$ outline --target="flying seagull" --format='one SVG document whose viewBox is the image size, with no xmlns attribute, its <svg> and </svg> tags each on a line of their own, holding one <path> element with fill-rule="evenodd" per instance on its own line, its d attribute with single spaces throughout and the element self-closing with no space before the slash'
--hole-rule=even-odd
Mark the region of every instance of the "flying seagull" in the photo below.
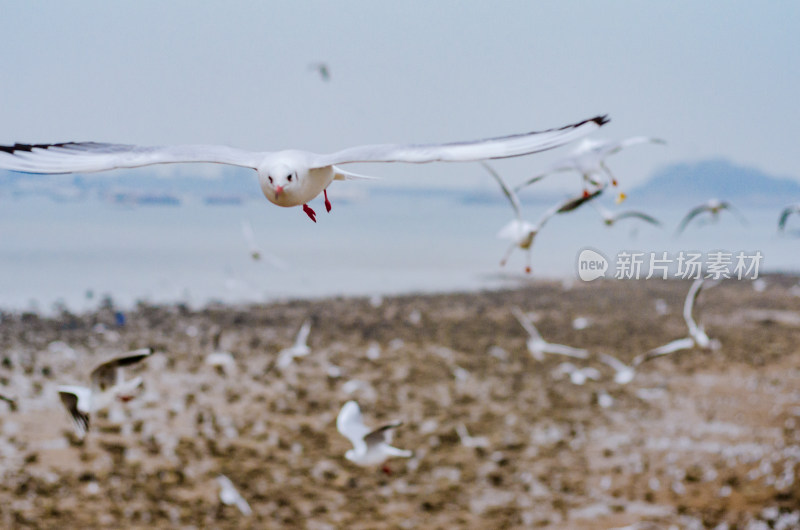
<svg viewBox="0 0 800 530">
<path fill-rule="evenodd" d="M 529 179 L 517 187 L 517 191 L 522 188 L 534 183 L 553 173 L 560 172 L 575 171 L 582 175 L 584 183 L 584 194 L 589 194 L 588 187 L 603 188 L 610 184 L 616 187 L 618 182 L 605 163 L 607 157 L 614 154 L 627 147 L 644 143 L 666 144 L 664 140 L 649 137 L 637 136 L 618 141 L 584 139 L 570 155 L 558 161 L 541 173 Z M 624 194 L 619 194 L 618 203 L 625 199 Z"/>
<path fill-rule="evenodd" d="M 249 504 L 242 496 L 229 478 L 224 475 L 220 475 L 215 479 L 220 488 L 219 495 L 220 501 L 226 505 L 235 505 L 243 515 L 248 516 L 252 515 L 252 510 Z"/>
<path fill-rule="evenodd" d="M 270 152 L 258 152 L 217 145 L 143 146 L 89 142 L 73 142 L 49 144 L 16 144 L 12 146 L 0 146 L 0 168 L 31 173 L 84 173 L 168 163 L 220 163 L 256 169 L 262 192 L 270 202 L 283 207 L 303 206 L 305 213 L 316 223 L 316 213 L 306 204 L 321 193 L 325 196 L 326 211 L 331 209 L 326 190 L 333 181 L 364 177 L 344 170 L 338 165 L 362 162 L 388 162 L 425 163 L 438 161 L 461 162 L 520 156 L 548 150 L 562 145 L 596 130 L 609 121 L 605 115 L 593 118 L 559 128 L 474 141 L 439 144 L 415 145 L 391 144 L 358 146 L 327 154 L 320 154 L 299 150 L 289 150 Z"/>
<path fill-rule="evenodd" d="M 623 219 L 638 219 L 656 226 L 661 226 L 661 224 L 658 220 L 647 214 L 639 211 L 629 210 L 618 212 L 612 212 L 601 205 L 593 203 L 603 219 L 603 221 L 608 227 L 612 226 L 617 222 Z"/>
<path fill-rule="evenodd" d="M 781 214 L 778 223 L 778 228 L 782 233 L 785 229 L 788 217 L 792 214 L 800 214 L 800 202 L 789 206 L 784 209 Z"/>
<path fill-rule="evenodd" d="M 312 351 L 308 345 L 308 339 L 311 327 L 311 320 L 307 319 L 301 326 L 297 334 L 293 345 L 280 351 L 277 360 L 276 364 L 278 368 L 285 368 L 291 364 L 294 358 L 308 355 Z"/>
<path fill-rule="evenodd" d="M 79 437 L 83 438 L 88 430 L 90 421 L 90 414 L 106 407 L 114 400 L 128 401 L 134 397 L 134 393 L 142 384 L 142 377 L 137 377 L 127 381 L 124 376 L 124 368 L 139 362 L 152 354 L 152 349 L 144 348 L 121 355 L 102 363 L 92 370 L 90 377 L 91 386 L 87 387 L 72 385 L 62 385 L 57 388 L 62 403 L 72 418 L 75 429 Z"/>
<path fill-rule="evenodd" d="M 384 425 L 376 429 L 372 430 L 364 424 L 360 408 L 356 402 L 351 400 L 345 403 L 337 417 L 337 429 L 344 436 L 350 440 L 354 447 L 345 453 L 345 458 L 360 466 L 382 465 L 389 457 L 403 457 L 408 458 L 414 455 L 412 451 L 399 449 L 390 445 L 393 430 L 401 425 L 399 421 Z M 389 473 L 388 468 L 383 467 L 384 472 Z"/>
<path fill-rule="evenodd" d="M 687 326 L 689 335 L 683 338 L 675 340 L 667 344 L 639 355 L 633 360 L 633 364 L 637 366 L 656 357 L 669 354 L 678 351 L 692 348 L 696 346 L 703 349 L 718 350 L 721 345 L 717 339 L 710 339 L 702 326 L 697 324 L 693 317 L 694 306 L 698 297 L 704 286 L 705 282 L 705 278 L 698 278 L 692 283 L 686 297 L 684 305 L 683 316 Z"/>
<path fill-rule="evenodd" d="M 557 204 L 546 211 L 535 226 L 522 218 L 520 202 L 516 192 L 510 188 L 502 177 L 487 163 L 481 162 L 484 168 L 495 178 L 514 210 L 515 218 L 506 225 L 498 232 L 497 237 L 501 239 L 511 240 L 511 244 L 500 263 L 503 267 L 516 247 L 526 251 L 526 273 L 531 273 L 531 250 L 535 237 L 551 217 L 560 213 L 564 213 L 574 210 L 586 202 L 595 198 L 602 192 L 602 188 L 589 195 L 568 199 L 564 202 Z"/>
<path fill-rule="evenodd" d="M 558 344 L 549 343 L 544 340 L 529 317 L 521 311 L 518 307 L 514 306 L 512 312 L 524 329 L 528 332 L 529 338 L 526 343 L 528 350 L 535 359 L 540 361 L 544 359 L 544 354 L 546 353 L 563 355 L 574 358 L 585 359 L 588 357 L 588 351 L 584 349 L 580 349 Z"/>
<path fill-rule="evenodd" d="M 697 206 L 688 212 L 686 216 L 681 221 L 676 232 L 676 235 L 680 234 L 695 217 L 703 213 L 709 213 L 712 221 L 718 221 L 719 213 L 723 210 L 729 210 L 738 218 L 743 225 L 746 225 L 746 220 L 740 212 L 732 206 L 730 202 L 712 198 L 706 202 Z"/>
<path fill-rule="evenodd" d="M 272 266 L 279 269 L 284 270 L 288 268 L 287 264 L 279 258 L 263 251 L 256 241 L 251 223 L 247 219 L 242 219 L 241 228 L 242 226 L 242 234 L 248 246 L 250 255 L 253 261 L 260 261 L 265 259 Z"/>
</svg>

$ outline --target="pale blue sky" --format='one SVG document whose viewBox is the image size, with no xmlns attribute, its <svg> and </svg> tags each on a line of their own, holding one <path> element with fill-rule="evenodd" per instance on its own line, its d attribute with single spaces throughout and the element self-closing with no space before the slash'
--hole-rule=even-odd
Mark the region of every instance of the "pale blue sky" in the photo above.
<svg viewBox="0 0 800 530">
<path fill-rule="evenodd" d="M 642 134 L 666 138 L 669 146 L 641 146 L 616 156 L 610 164 L 627 186 L 634 185 L 665 164 L 720 156 L 782 176 L 800 177 L 800 157 L 794 125 L 800 122 L 800 65 L 797 30 L 800 25 L 800 3 L 735 1 L 606 2 L 308 1 L 287 2 L 105 1 L 72 2 L 0 2 L 0 98 L 0 143 L 87 140 L 142 144 L 216 143 L 260 150 L 298 148 L 326 152 L 364 143 L 457 141 L 554 127 L 608 112 L 613 122 L 596 136 L 615 139 Z M 491 183 L 477 164 L 372 165 L 357 169 L 387 178 L 393 184 L 471 187 Z M 566 150 L 496 164 L 510 180 L 523 180 Z M 333 79 L 326 84 L 307 67 L 318 59 L 329 63 Z"/>
</svg>

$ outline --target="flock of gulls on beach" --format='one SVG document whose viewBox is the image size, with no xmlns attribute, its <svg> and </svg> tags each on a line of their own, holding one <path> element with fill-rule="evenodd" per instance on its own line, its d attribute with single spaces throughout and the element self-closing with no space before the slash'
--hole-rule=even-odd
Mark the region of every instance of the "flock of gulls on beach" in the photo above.
<svg viewBox="0 0 800 530">
<path fill-rule="evenodd" d="M 0 168 L 33 173 L 84 173 L 168 163 L 205 162 L 249 167 L 256 171 L 263 194 L 270 202 L 283 207 L 299 206 L 314 223 L 318 214 L 307 203 L 322 193 L 326 210 L 332 210 L 326 189 L 335 180 L 370 178 L 347 171 L 341 167 L 349 163 L 378 162 L 426 163 L 431 162 L 480 162 L 501 188 L 513 210 L 514 217 L 497 235 L 511 243 L 500 263 L 504 265 L 516 247 L 527 252 L 526 272 L 532 271 L 530 252 L 537 235 L 551 218 L 579 209 L 619 183 L 606 164 L 606 158 L 628 147 L 641 144 L 665 144 L 663 139 L 639 136 L 619 141 L 584 140 L 571 155 L 513 188 L 485 160 L 522 156 L 556 148 L 598 130 L 609 121 L 603 115 L 558 128 L 475 141 L 424 145 L 370 145 L 353 147 L 329 154 L 319 154 L 303 151 L 255 152 L 215 145 L 195 145 L 154 147 L 88 142 L 0 145 Z M 593 356 L 591 351 L 547 342 L 538 331 L 532 318 L 516 306 L 510 310 L 528 335 L 527 348 L 536 361 L 552 354 L 569 358 L 551 374 L 556 378 L 568 377 L 576 385 L 603 378 L 603 373 L 589 363 L 593 360 L 611 370 L 610 378 L 620 386 L 632 381 L 640 365 L 681 350 L 696 348 L 714 350 L 720 347 L 719 341 L 709 337 L 694 316 L 694 305 L 703 289 L 714 284 L 701 278 L 691 283 L 682 312 L 687 326 L 687 335 L 636 356 L 629 365 L 604 352 Z M 57 391 L 80 439 L 90 431 L 92 415 L 100 410 L 137 398 L 145 382 L 142 376 L 126 379 L 126 368 L 151 358 L 154 350 L 147 348 L 120 355 L 95 367 L 88 375 L 88 386 L 60 385 Z M 353 444 L 344 457 L 358 466 L 384 466 L 388 458 L 412 457 L 412 451 L 391 446 L 392 432 L 402 425 L 398 420 L 374 427 L 366 425 L 357 401 L 345 402 L 336 420 L 337 430 Z M 549 208 L 535 224 L 524 220 L 518 192 L 555 172 L 574 172 L 581 176 L 583 190 Z M 307 342 L 312 329 L 310 319 L 301 326 L 294 345 L 278 353 L 276 365 L 283 369 L 311 352 Z M 715 220 L 722 210 L 730 211 L 744 223 L 744 218 L 729 202 L 712 199 L 690 210 L 678 225 L 677 234 L 701 214 Z M 612 211 L 596 206 L 604 223 L 609 226 L 628 218 L 658 226 L 662 223 L 644 211 Z M 249 506 L 226 476 L 217 477 L 221 502 L 237 506 L 244 515 L 252 513 Z M 224 371 L 236 366 L 230 353 L 217 351 L 206 358 L 206 363 Z M 243 221 L 242 229 L 254 261 L 266 257 L 256 244 L 251 225 Z M 800 214 L 800 204 L 787 207 L 780 215 L 779 228 L 783 230 L 790 214 Z M 481 444 L 480 438 L 471 437 L 463 424 L 457 430 L 462 443 Z M 330 74 L 323 65 L 309 65 L 327 80 Z M 606 393 L 598 401 L 604 408 L 614 403 Z M 13 396 L 0 396 L 12 406 L 17 406 Z M 621 203 L 626 197 L 620 192 L 616 203 Z"/>
</svg>

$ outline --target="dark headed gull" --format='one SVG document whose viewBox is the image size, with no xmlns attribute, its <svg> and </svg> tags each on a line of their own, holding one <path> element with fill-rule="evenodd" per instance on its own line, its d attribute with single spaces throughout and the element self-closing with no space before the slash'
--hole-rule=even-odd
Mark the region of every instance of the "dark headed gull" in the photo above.
<svg viewBox="0 0 800 530">
<path fill-rule="evenodd" d="M 527 332 L 529 336 L 526 344 L 529 351 L 535 359 L 540 361 L 544 359 L 544 353 L 564 355 L 575 358 L 584 359 L 588 358 L 588 351 L 584 349 L 580 349 L 558 344 L 554 344 L 546 342 L 539 333 L 530 318 L 516 306 L 511 308 L 514 315 L 522 326 Z"/>
<path fill-rule="evenodd" d="M 503 267 L 516 247 L 526 251 L 526 273 L 531 273 L 531 250 L 535 237 L 551 217 L 557 214 L 571 211 L 579 207 L 585 202 L 594 199 L 603 191 L 598 190 L 592 194 L 569 199 L 552 207 L 545 212 L 536 225 L 522 219 L 520 202 L 516 193 L 508 186 L 504 180 L 489 164 L 481 162 L 485 169 L 495 178 L 514 210 L 515 218 L 506 225 L 498 232 L 497 238 L 511 240 L 511 244 L 500 263 Z"/>
<path fill-rule="evenodd" d="M 90 377 L 91 386 L 87 387 L 72 385 L 62 385 L 57 388 L 61 400 L 72 419 L 78 436 L 83 438 L 88 430 L 91 413 L 106 407 L 115 400 L 128 401 L 134 397 L 136 391 L 142 384 L 142 378 L 138 377 L 128 380 L 124 379 L 124 368 L 140 361 L 153 354 L 151 348 L 143 348 L 122 355 L 100 364 L 91 372 Z"/>
<path fill-rule="evenodd" d="M 393 429 L 400 426 L 402 422 L 394 422 L 372 430 L 364 424 L 362 415 L 358 404 L 352 400 L 345 403 L 337 417 L 337 429 L 344 436 L 350 440 L 354 447 L 345 453 L 345 458 L 360 466 L 382 465 L 389 457 L 400 457 L 409 458 L 413 456 L 413 451 L 399 449 L 390 445 Z M 388 468 L 384 467 L 383 471 L 388 473 Z"/>
<path fill-rule="evenodd" d="M 559 128 L 474 141 L 416 145 L 390 144 L 357 146 L 328 154 L 320 154 L 299 150 L 257 152 L 217 145 L 143 146 L 89 142 L 73 142 L 49 144 L 16 144 L 12 146 L 0 146 L 0 168 L 31 173 L 84 173 L 168 163 L 216 163 L 246 167 L 256 170 L 262 192 L 270 202 L 283 207 L 303 206 L 304 211 L 315 222 L 317 214 L 306 204 L 321 193 L 325 195 L 326 210 L 331 209 L 326 190 L 333 181 L 361 177 L 342 169 L 337 165 L 364 162 L 388 162 L 425 163 L 438 161 L 451 162 L 463 162 L 520 156 L 552 149 L 588 134 L 608 122 L 606 115 L 593 118 Z"/>
<path fill-rule="evenodd" d="M 588 187 L 603 188 L 609 184 L 617 186 L 618 182 L 605 163 L 605 159 L 623 149 L 638 144 L 647 143 L 666 144 L 664 140 L 642 136 L 638 136 L 619 141 L 607 141 L 584 139 L 572 153 L 571 155 L 558 161 L 540 174 L 529 179 L 515 189 L 517 190 L 534 183 L 548 175 L 557 172 L 575 171 L 582 175 L 584 182 L 584 193 L 589 194 Z M 624 194 L 620 194 L 618 202 L 625 199 Z"/>
<path fill-rule="evenodd" d="M 745 226 L 746 220 L 739 211 L 732 206 L 728 201 L 724 201 L 714 198 L 706 202 L 697 206 L 688 212 L 686 216 L 681 221 L 676 232 L 676 235 L 680 234 L 686 227 L 696 216 L 706 212 L 710 214 L 712 221 L 717 221 L 721 210 L 730 210 L 740 221 Z"/>
</svg>

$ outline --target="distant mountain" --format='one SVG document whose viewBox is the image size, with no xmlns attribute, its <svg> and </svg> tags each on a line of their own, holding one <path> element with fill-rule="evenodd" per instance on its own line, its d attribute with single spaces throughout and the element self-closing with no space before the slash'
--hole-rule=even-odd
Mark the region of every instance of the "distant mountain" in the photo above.
<svg viewBox="0 0 800 530">
<path fill-rule="evenodd" d="M 773 205 L 800 201 L 800 182 L 787 178 L 781 178 L 770 175 L 756 169 L 737 165 L 723 159 L 713 159 L 691 163 L 681 163 L 668 166 L 658 171 L 644 184 L 629 191 L 628 195 L 638 201 L 683 202 L 693 200 L 698 202 L 713 197 L 730 200 L 735 203 L 754 205 L 766 204 Z"/>
</svg>

